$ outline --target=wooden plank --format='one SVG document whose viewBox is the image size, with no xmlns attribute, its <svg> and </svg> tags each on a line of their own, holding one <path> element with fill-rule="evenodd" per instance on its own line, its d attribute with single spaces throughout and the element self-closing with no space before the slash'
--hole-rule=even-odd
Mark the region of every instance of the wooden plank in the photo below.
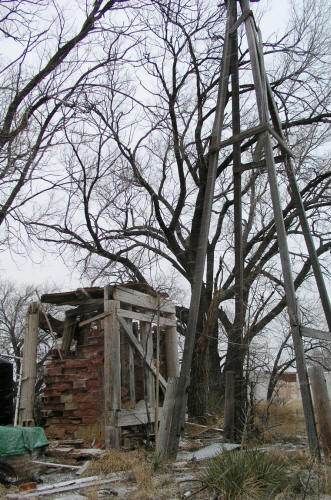
<svg viewBox="0 0 331 500">
<path fill-rule="evenodd" d="M 312 391 L 314 404 L 315 414 L 319 430 L 322 447 L 324 451 L 324 455 L 328 460 L 331 455 L 331 410 L 326 381 L 324 375 L 323 368 L 320 366 L 312 366 L 308 370 Z"/>
<path fill-rule="evenodd" d="M 55 463 L 50 462 L 46 462 L 34 460 L 30 462 L 38 465 L 43 465 L 47 467 L 56 468 L 65 468 L 75 470 L 75 469 L 77 470 L 81 469 L 81 467 L 72 465 Z"/>
<path fill-rule="evenodd" d="M 253 16 L 253 14 L 252 10 L 247 10 L 240 16 L 234 24 L 229 31 L 229 34 L 232 35 L 249 16 Z"/>
<path fill-rule="evenodd" d="M 146 409 L 125 410 L 122 409 L 118 414 L 118 426 L 120 427 L 138 425 L 153 423 L 155 420 L 155 413 L 153 407 L 149 407 L 149 416 Z M 159 419 L 161 418 L 162 412 L 162 406 L 159 409 Z"/>
<path fill-rule="evenodd" d="M 263 158 L 262 160 L 258 160 L 246 163 L 241 163 L 241 169 L 240 167 L 241 172 L 257 168 L 260 169 L 266 169 L 267 167 L 266 162 Z M 281 163 L 285 161 L 286 157 L 282 155 L 279 155 L 274 158 L 275 163 Z"/>
<path fill-rule="evenodd" d="M 118 317 L 119 322 L 121 326 L 127 335 L 129 340 L 140 356 L 144 361 L 147 366 L 156 378 L 156 370 L 152 362 L 146 359 L 145 351 L 134 335 L 133 333 L 128 327 L 124 319 L 120 317 Z M 165 390 L 167 386 L 167 382 L 166 381 L 161 374 L 159 374 L 159 378 L 161 386 Z"/>
<path fill-rule="evenodd" d="M 97 320 L 103 319 L 111 314 L 110 312 L 106 312 L 102 313 L 87 319 L 82 321 L 78 323 L 78 326 L 81 327 L 89 324 L 94 321 L 99 321 Z"/>
<path fill-rule="evenodd" d="M 295 156 L 291 149 L 289 147 L 279 134 L 270 126 L 269 127 L 269 131 L 274 138 L 275 138 L 278 143 L 279 147 L 289 155 L 290 157 L 295 158 Z"/>
<path fill-rule="evenodd" d="M 104 312 L 108 313 L 104 320 L 104 399 L 105 443 L 106 449 L 113 448 L 119 449 L 120 445 L 120 432 L 117 426 L 117 413 L 121 406 L 121 373 L 120 350 L 120 331 L 116 314 L 119 307 L 119 301 L 109 300 L 110 292 L 110 287 L 105 287 L 104 292 Z"/>
<path fill-rule="evenodd" d="M 174 377 L 170 377 L 168 380 L 168 385 L 162 410 L 162 415 L 160 420 L 160 424 L 156 442 L 156 454 L 161 457 L 166 456 L 169 448 L 173 439 L 173 436 L 171 432 L 173 416 L 174 416 L 174 409 L 176 397 L 176 391 L 179 379 L 180 378 Z M 182 424 L 184 427 L 184 420 Z"/>
<path fill-rule="evenodd" d="M 63 329 L 62 344 L 61 349 L 63 353 L 64 356 L 68 355 L 71 345 L 75 328 L 76 322 L 76 317 L 70 316 L 69 316 L 66 311 L 65 316 L 64 325 Z"/>
<path fill-rule="evenodd" d="M 227 146 L 240 142 L 245 139 L 252 136 L 260 134 L 269 130 L 269 126 L 267 123 L 263 123 L 259 125 L 248 129 L 233 136 L 221 142 L 220 143 L 215 149 L 221 149 Z"/>
<path fill-rule="evenodd" d="M 34 426 L 34 410 L 35 388 L 36 377 L 37 355 L 38 332 L 39 322 L 39 307 L 37 302 L 32 302 L 29 307 L 26 319 L 26 326 L 24 338 L 22 369 L 22 378 L 21 393 L 19 405 L 19 425 L 25 426 Z"/>
<path fill-rule="evenodd" d="M 146 359 L 151 362 L 153 357 L 153 338 L 152 325 L 147 322 L 141 322 L 141 342 L 146 353 Z M 148 405 L 155 408 L 155 381 L 153 375 L 147 367 L 144 367 L 145 374 L 146 392 L 146 396 Z"/>
<path fill-rule="evenodd" d="M 180 371 L 179 367 L 178 346 L 178 335 L 176 326 L 168 327 L 165 337 L 166 362 L 167 370 L 167 377 L 179 377 L 179 373 Z"/>
<path fill-rule="evenodd" d="M 127 288 L 118 287 L 114 287 L 113 292 L 113 299 L 132 305 L 154 310 L 157 311 L 157 298 L 138 291 Z M 175 313 L 175 307 L 172 303 L 168 298 L 160 297 L 160 311 L 167 313 Z"/>
<path fill-rule="evenodd" d="M 144 313 L 140 312 L 132 311 L 124 309 L 119 309 L 118 312 L 118 316 L 125 318 L 129 318 L 138 320 L 150 323 L 152 322 L 156 324 L 157 320 L 157 315 L 153 313 L 147 312 Z M 167 318 L 160 316 L 160 326 L 176 326 L 176 320 L 169 318 Z"/>
<path fill-rule="evenodd" d="M 10 493 L 6 495 L 6 498 L 13 500 L 17 500 L 51 495 L 97 486 L 113 483 L 122 480 L 124 477 L 124 473 L 116 473 L 107 479 L 103 479 L 98 476 L 94 476 L 66 481 L 55 484 L 42 486 L 38 486 L 35 490 L 24 493 Z"/>
<path fill-rule="evenodd" d="M 302 336 L 320 340 L 331 341 L 331 333 L 329 332 L 323 331 L 316 329 L 305 327 L 300 327 L 300 331 Z"/>
<path fill-rule="evenodd" d="M 133 349 L 131 345 L 127 340 L 127 336 L 121 331 L 121 369 L 122 385 L 127 391 L 129 399 L 133 409 L 136 403 L 135 392 L 135 381 L 134 360 Z M 127 320 L 129 328 L 132 329 L 132 319 Z M 133 306 L 126 306 L 130 309 Z"/>
</svg>

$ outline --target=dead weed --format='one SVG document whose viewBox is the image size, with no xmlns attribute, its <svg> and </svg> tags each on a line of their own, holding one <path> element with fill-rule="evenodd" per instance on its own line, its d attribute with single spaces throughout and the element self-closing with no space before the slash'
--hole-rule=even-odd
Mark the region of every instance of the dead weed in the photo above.
<svg viewBox="0 0 331 500">
<path fill-rule="evenodd" d="M 85 473 L 86 476 L 93 475 L 104 475 L 109 474 L 115 472 L 132 470 L 134 466 L 138 465 L 146 460 L 146 453 L 142 450 L 135 450 L 126 452 L 112 449 L 107 451 L 99 458 L 91 461 L 91 463 Z"/>
</svg>

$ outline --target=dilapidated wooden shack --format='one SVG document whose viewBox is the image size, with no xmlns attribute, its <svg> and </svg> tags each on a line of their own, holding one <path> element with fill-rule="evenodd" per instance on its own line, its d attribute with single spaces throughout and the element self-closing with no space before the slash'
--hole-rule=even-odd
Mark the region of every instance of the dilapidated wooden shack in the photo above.
<svg viewBox="0 0 331 500">
<path fill-rule="evenodd" d="M 155 422 L 161 416 L 162 408 L 156 402 L 165 390 L 167 377 L 179 375 L 177 331 L 175 307 L 165 294 L 160 294 L 142 285 L 126 285 L 86 288 L 68 292 L 47 294 L 41 297 L 41 302 L 58 306 L 62 316 L 46 314 L 39 303 L 32 303 L 28 311 L 24 350 L 22 386 L 19 408 L 19 424 L 24 425 L 34 425 L 33 408 L 36 354 L 39 327 L 50 331 L 59 339 L 50 354 L 44 373 L 44 393 L 43 414 L 45 418 L 45 427 L 48 437 L 55 439 L 93 438 L 105 440 L 106 446 L 121 447 L 121 429 Z"/>
</svg>

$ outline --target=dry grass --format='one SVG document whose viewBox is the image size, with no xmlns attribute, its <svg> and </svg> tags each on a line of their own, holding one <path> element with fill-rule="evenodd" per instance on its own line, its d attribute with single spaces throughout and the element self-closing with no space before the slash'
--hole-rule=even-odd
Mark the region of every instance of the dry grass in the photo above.
<svg viewBox="0 0 331 500">
<path fill-rule="evenodd" d="M 135 450 L 126 452 L 111 449 L 99 458 L 92 461 L 85 474 L 86 476 L 93 475 L 105 475 L 116 472 L 125 471 L 129 472 L 127 480 L 137 484 L 137 490 L 129 495 L 129 499 L 139 500 L 155 498 L 155 494 L 153 476 L 153 465 L 147 461 L 146 454 L 143 450 Z M 91 491 L 90 490 L 88 499 L 95 500 L 95 492 Z"/>
<path fill-rule="evenodd" d="M 146 460 L 146 454 L 141 450 L 137 450 L 125 452 L 112 449 L 103 454 L 100 458 L 91 461 L 91 463 L 85 473 L 86 476 L 93 475 L 104 475 L 109 474 L 114 472 L 134 470 L 133 469 L 134 466 L 138 465 Z"/>
<path fill-rule="evenodd" d="M 132 479 L 136 482 L 138 487 L 138 492 L 134 493 L 134 498 L 149 498 L 149 495 L 154 495 L 154 486 L 152 465 L 146 462 L 142 462 L 134 465 L 132 469 Z"/>
<path fill-rule="evenodd" d="M 256 425 L 260 432 L 261 439 L 265 442 L 282 441 L 296 441 L 300 435 L 306 435 L 306 430 L 304 416 L 301 402 L 293 402 L 285 404 L 273 404 L 268 407 L 268 403 L 262 403 L 257 406 L 256 413 Z"/>
<path fill-rule="evenodd" d="M 0 483 L 0 498 L 5 498 L 7 493 L 9 493 L 9 492 L 8 488 Z"/>
</svg>

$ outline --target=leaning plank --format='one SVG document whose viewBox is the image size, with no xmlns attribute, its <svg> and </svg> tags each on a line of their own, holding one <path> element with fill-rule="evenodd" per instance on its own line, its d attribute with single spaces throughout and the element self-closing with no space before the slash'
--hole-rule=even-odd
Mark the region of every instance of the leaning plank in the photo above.
<svg viewBox="0 0 331 500">
<path fill-rule="evenodd" d="M 138 341 L 132 332 L 123 318 L 122 319 L 119 315 L 118 320 L 120 324 L 127 336 L 131 344 L 137 351 L 140 356 L 144 361 L 153 374 L 156 377 L 156 369 L 151 360 L 147 360 L 146 357 L 145 352 L 142 346 Z M 164 390 L 166 389 L 167 383 L 161 374 L 159 374 L 159 380 L 161 385 Z"/>
<path fill-rule="evenodd" d="M 127 310 L 122 309 L 118 309 L 118 316 L 126 318 L 134 319 L 147 322 L 149 323 L 152 322 L 156 323 L 157 321 L 157 316 L 156 312 L 154 313 L 149 313 L 151 312 L 144 313 Z M 176 320 L 169 318 L 167 318 L 160 316 L 160 326 L 176 326 Z"/>
<path fill-rule="evenodd" d="M 53 457 L 60 457 L 67 456 L 65 457 L 84 458 L 94 458 L 98 457 L 104 453 L 104 451 L 96 448 L 86 448 L 78 449 L 65 447 L 61 447 L 50 450 L 47 451 L 47 455 Z"/>
<path fill-rule="evenodd" d="M 113 299 L 132 305 L 146 308 L 156 310 L 158 306 L 157 297 L 153 297 L 138 291 L 126 288 L 118 287 L 114 287 L 113 292 Z M 162 312 L 171 313 L 175 313 L 175 307 L 170 300 L 165 298 L 161 297 L 160 302 L 160 309 Z"/>
<path fill-rule="evenodd" d="M 284 150 L 287 154 L 293 158 L 295 158 L 295 156 L 293 152 L 279 134 L 270 126 L 269 127 L 269 131 L 274 138 L 276 139 L 279 144 L 279 147 Z"/>
<path fill-rule="evenodd" d="M 321 340 L 331 341 L 331 333 L 323 331 L 316 329 L 305 327 L 300 327 L 300 331 L 302 336 L 308 337 Z"/>
<path fill-rule="evenodd" d="M 51 495 L 64 492 L 76 490 L 108 484 L 122 480 L 124 478 L 124 474 L 117 473 L 111 475 L 113 476 L 102 480 L 99 476 L 93 476 L 85 478 L 81 478 L 63 482 L 51 485 L 40 486 L 35 490 L 24 493 L 15 493 L 7 494 L 6 498 L 14 500 L 18 500 L 28 498 L 32 498 Z"/>
<path fill-rule="evenodd" d="M 198 430 L 198 429 L 202 429 L 195 436 L 203 433 L 209 431 L 221 432 L 222 434 L 224 431 L 224 429 L 216 427 L 199 424 L 191 422 L 185 422 L 185 426 L 195 428 Z"/>
<path fill-rule="evenodd" d="M 110 315 L 112 313 L 108 312 L 103 312 L 105 313 L 102 313 L 87 319 L 80 322 L 79 322 L 78 326 L 81 327 L 86 325 L 90 323 L 104 318 Z"/>
<path fill-rule="evenodd" d="M 75 469 L 81 469 L 81 467 L 72 465 L 55 463 L 50 462 L 46 462 L 34 460 L 30 462 L 38 465 L 43 465 L 47 467 L 56 468 L 65 468 L 74 470 Z"/>
</svg>

